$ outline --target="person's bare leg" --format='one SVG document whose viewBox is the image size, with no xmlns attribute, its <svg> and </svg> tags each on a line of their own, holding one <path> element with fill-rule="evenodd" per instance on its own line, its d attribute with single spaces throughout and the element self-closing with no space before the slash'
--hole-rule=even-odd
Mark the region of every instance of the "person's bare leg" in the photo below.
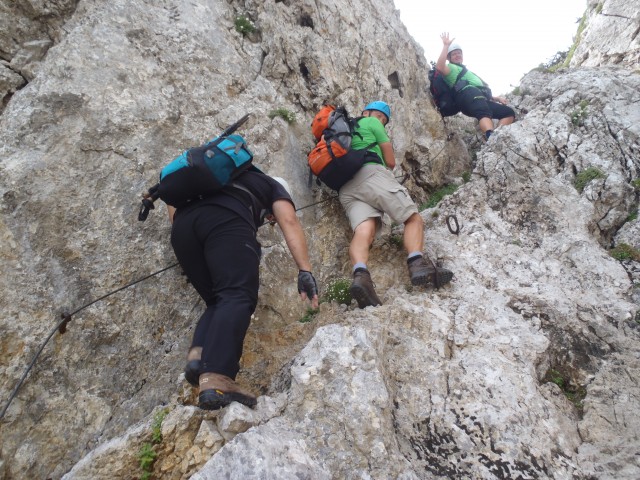
<svg viewBox="0 0 640 480">
<path fill-rule="evenodd" d="M 498 124 L 498 127 L 511 124 L 514 122 L 515 118 L 516 117 L 511 116 L 510 117 L 506 117 L 500 120 Z"/>
<path fill-rule="evenodd" d="M 376 230 L 376 218 L 369 218 L 356 227 L 349 249 L 350 258 L 353 266 L 359 264 L 366 265 L 369 255 L 369 250 L 374 239 Z M 370 273 L 367 269 L 360 266 L 353 272 L 353 280 L 349 290 L 352 297 L 357 301 L 359 308 L 381 305 L 382 303 L 376 293 Z"/>
<path fill-rule="evenodd" d="M 414 213 L 405 221 L 404 236 L 404 245 L 408 254 L 415 252 L 422 252 L 424 245 L 424 222 L 419 213 Z"/>
<path fill-rule="evenodd" d="M 484 134 L 489 130 L 493 130 L 493 127 L 494 128 L 492 119 L 487 117 L 486 117 L 479 119 L 479 126 L 483 134 Z"/>
<path fill-rule="evenodd" d="M 370 247 L 373 242 L 376 230 L 376 218 L 369 218 L 357 226 L 354 231 L 354 234 L 349 247 L 349 253 L 352 266 L 359 262 L 366 264 L 368 260 Z"/>
</svg>

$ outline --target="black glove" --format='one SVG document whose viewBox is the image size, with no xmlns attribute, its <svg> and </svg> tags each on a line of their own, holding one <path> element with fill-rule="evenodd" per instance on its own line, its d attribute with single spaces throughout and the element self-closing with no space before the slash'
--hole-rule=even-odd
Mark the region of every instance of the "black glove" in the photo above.
<svg viewBox="0 0 640 480">
<path fill-rule="evenodd" d="M 305 292 L 309 300 L 310 300 L 318 293 L 318 289 L 316 281 L 311 272 L 302 270 L 300 270 L 298 276 L 298 293 Z"/>
</svg>

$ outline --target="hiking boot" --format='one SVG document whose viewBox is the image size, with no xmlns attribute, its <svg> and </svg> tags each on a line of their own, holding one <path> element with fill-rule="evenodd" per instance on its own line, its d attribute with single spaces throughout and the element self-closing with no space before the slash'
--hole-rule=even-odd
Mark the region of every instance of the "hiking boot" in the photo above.
<svg viewBox="0 0 640 480">
<path fill-rule="evenodd" d="M 247 391 L 243 390 L 235 381 L 228 377 L 220 374 L 212 373 L 205 373 L 201 375 L 200 384 L 201 390 L 199 396 L 199 407 L 205 410 L 216 410 L 224 407 L 235 401 L 251 408 L 255 407 L 257 403 L 256 398 Z"/>
<path fill-rule="evenodd" d="M 188 383 L 194 387 L 199 387 L 199 381 L 201 361 L 199 360 L 192 360 L 187 362 L 184 372 L 185 378 L 188 382 Z"/>
<path fill-rule="evenodd" d="M 354 273 L 352 283 L 349 290 L 352 297 L 355 298 L 360 309 L 364 308 L 368 306 L 377 306 L 382 304 L 382 303 L 376 294 L 372 280 L 369 271 L 359 267 Z"/>
<path fill-rule="evenodd" d="M 447 269 L 433 266 L 428 264 L 426 259 L 422 256 L 418 256 L 408 260 L 408 266 L 411 282 L 414 286 L 431 284 L 435 287 L 438 288 L 451 281 L 454 273 Z"/>
<path fill-rule="evenodd" d="M 188 363 L 187 364 L 184 371 L 185 379 L 194 387 L 199 387 L 199 381 L 201 361 L 202 347 L 195 347 L 191 347 L 188 353 L 187 358 Z"/>
</svg>

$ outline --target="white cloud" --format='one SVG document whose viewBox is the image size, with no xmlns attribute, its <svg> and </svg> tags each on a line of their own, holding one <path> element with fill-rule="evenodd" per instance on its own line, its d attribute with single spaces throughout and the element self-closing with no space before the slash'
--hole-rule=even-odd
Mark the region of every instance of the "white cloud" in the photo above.
<svg viewBox="0 0 640 480">
<path fill-rule="evenodd" d="M 524 74 L 553 57 L 559 51 L 565 51 L 572 45 L 579 21 L 587 7 L 586 0 L 537 0 L 533 3 L 514 0 L 493 0 L 488 2 L 465 0 L 434 2 L 430 0 L 393 0 L 400 13 L 401 19 L 414 39 L 423 47 L 427 61 L 436 61 L 442 47 L 440 32 L 447 32 L 463 47 L 465 65 L 489 84 L 495 94 L 508 93 L 517 85 Z"/>
</svg>

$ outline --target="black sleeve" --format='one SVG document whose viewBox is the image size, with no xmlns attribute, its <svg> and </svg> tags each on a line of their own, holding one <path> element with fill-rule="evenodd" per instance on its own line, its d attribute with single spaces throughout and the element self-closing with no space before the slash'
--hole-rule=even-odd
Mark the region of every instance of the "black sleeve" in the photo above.
<svg viewBox="0 0 640 480">
<path fill-rule="evenodd" d="M 238 183 L 249 190 L 252 194 L 248 204 L 251 206 L 256 226 L 262 225 L 265 215 L 272 213 L 272 207 L 274 202 L 280 200 L 286 200 L 290 202 L 295 209 L 295 204 L 286 190 L 281 184 L 266 174 L 251 171 L 245 173 L 238 178 Z"/>
<path fill-rule="evenodd" d="M 284 187 L 278 182 L 271 177 L 267 176 L 271 189 L 271 197 L 269 206 L 271 206 L 275 201 L 283 199 L 289 201 L 295 209 L 295 205 L 291 197 Z"/>
</svg>

